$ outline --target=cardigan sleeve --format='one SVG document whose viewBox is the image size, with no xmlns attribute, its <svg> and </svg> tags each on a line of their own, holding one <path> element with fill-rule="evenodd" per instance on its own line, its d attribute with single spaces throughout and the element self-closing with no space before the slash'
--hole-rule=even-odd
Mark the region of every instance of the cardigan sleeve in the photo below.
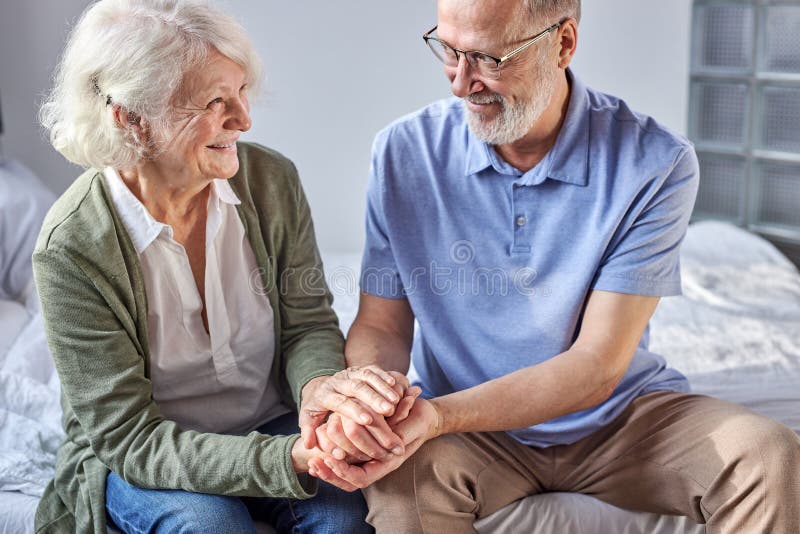
<svg viewBox="0 0 800 534">
<path fill-rule="evenodd" d="M 152 397 L 151 384 L 145 374 L 144 355 L 137 351 L 130 329 L 130 318 L 116 294 L 112 282 L 76 252 L 52 246 L 37 249 L 33 257 L 34 274 L 40 296 L 48 341 L 61 382 L 63 394 L 97 458 L 126 481 L 142 488 L 178 489 L 223 495 L 309 498 L 316 490 L 316 481 L 305 475 L 297 476 L 292 467 L 290 450 L 297 436 L 267 436 L 254 432 L 246 436 L 231 436 L 182 430 L 176 423 L 164 418 Z M 68 429 L 68 439 L 82 439 L 81 432 Z"/>
<path fill-rule="evenodd" d="M 332 308 L 332 297 L 325 280 L 322 261 L 317 246 L 311 212 L 295 168 L 289 163 L 294 185 L 294 197 L 296 209 L 292 223 L 296 230 L 286 265 L 278 276 L 282 330 L 281 341 L 286 377 L 291 388 L 293 397 L 299 407 L 301 402 L 300 395 L 302 387 L 310 380 L 316 377 L 334 374 L 345 367 L 344 352 L 344 340 L 338 325 L 338 319 Z"/>
</svg>

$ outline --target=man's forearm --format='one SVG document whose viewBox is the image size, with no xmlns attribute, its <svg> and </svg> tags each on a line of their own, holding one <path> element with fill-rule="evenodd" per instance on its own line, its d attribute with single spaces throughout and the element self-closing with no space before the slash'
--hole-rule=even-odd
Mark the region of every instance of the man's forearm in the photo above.
<svg viewBox="0 0 800 534">
<path fill-rule="evenodd" d="M 588 352 L 573 348 L 543 363 L 522 369 L 471 388 L 436 398 L 431 401 L 439 412 L 442 426 L 440 433 L 491 431 L 502 431 L 528 427 L 571 413 L 595 406 L 608 398 L 627 368 L 624 359 L 614 367 L 607 359 Z"/>
<path fill-rule="evenodd" d="M 410 361 L 410 343 L 401 334 L 380 329 L 370 325 L 356 322 L 349 331 L 345 348 L 346 361 L 348 366 L 360 366 L 375 364 L 388 371 L 397 371 L 404 374 L 408 372 Z"/>
</svg>

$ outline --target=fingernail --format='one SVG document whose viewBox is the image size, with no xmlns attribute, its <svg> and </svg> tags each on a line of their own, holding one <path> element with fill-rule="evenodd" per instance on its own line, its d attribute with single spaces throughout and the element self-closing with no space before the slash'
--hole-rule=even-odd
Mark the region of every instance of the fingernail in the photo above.
<svg viewBox="0 0 800 534">
<path fill-rule="evenodd" d="M 391 452 L 395 455 L 399 456 L 403 454 L 404 450 L 400 447 L 394 447 Z"/>
<path fill-rule="evenodd" d="M 317 476 L 316 469 L 312 468 L 309 468 L 309 473 L 310 475 L 315 477 Z"/>
<path fill-rule="evenodd" d="M 366 414 L 362 414 L 359 416 L 359 420 L 363 422 L 361 423 L 367 424 L 371 423 L 371 418 Z"/>
<path fill-rule="evenodd" d="M 382 402 L 381 405 L 381 409 L 384 411 L 388 411 L 392 409 L 392 405 L 387 402 Z"/>
</svg>

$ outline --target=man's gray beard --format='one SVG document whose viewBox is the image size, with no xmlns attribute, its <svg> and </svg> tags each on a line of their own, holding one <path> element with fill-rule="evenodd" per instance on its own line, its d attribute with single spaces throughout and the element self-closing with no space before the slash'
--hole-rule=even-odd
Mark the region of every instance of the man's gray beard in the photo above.
<svg viewBox="0 0 800 534">
<path fill-rule="evenodd" d="M 484 103 L 498 102 L 501 108 L 500 114 L 488 119 L 483 118 L 482 114 L 472 111 L 465 107 L 468 125 L 473 134 L 484 142 L 494 145 L 502 145 L 511 143 L 520 139 L 527 134 L 549 105 L 555 91 L 555 76 L 545 70 L 543 65 L 539 65 L 538 72 L 543 73 L 535 82 L 538 86 L 534 92 L 534 96 L 532 100 L 525 102 L 521 101 L 509 106 L 503 97 L 495 92 L 487 95 L 475 94 L 469 95 L 463 99 L 477 103 Z"/>
</svg>

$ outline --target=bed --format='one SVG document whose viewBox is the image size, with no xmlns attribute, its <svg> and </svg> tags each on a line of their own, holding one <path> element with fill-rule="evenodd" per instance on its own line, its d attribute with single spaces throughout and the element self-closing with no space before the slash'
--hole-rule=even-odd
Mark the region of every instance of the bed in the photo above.
<svg viewBox="0 0 800 534">
<path fill-rule="evenodd" d="M 800 274 L 795 266 L 772 245 L 756 235 L 726 223 L 709 221 L 691 224 L 682 250 L 683 296 L 662 300 L 651 323 L 651 346 L 690 378 L 694 391 L 714 395 L 740 404 L 781 421 L 800 434 Z M 0 165 L 0 234 L 2 241 L 0 268 L 0 279 L 6 286 L 13 277 L 13 290 L 0 292 L 0 534 L 33 532 L 33 517 L 38 498 L 53 472 L 56 452 L 61 439 L 59 385 L 45 341 L 36 295 L 30 281 L 29 257 L 38 224 L 52 197 L 23 166 L 9 162 Z M 705 529 L 685 518 L 621 510 L 585 495 L 551 493 L 527 498 L 475 523 L 480 533 L 498 532 L 665 533 L 702 533 Z M 346 334 L 357 310 L 358 254 L 324 254 L 326 273 L 343 330 Z M 32 216 L 20 218 L 21 212 Z"/>
</svg>

